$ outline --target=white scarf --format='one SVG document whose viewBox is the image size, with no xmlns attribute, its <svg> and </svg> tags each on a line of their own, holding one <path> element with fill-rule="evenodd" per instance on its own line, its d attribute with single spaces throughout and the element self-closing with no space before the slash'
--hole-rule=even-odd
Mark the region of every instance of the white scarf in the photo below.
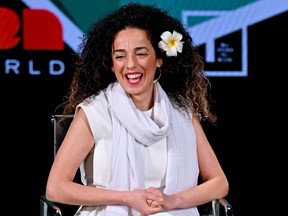
<svg viewBox="0 0 288 216">
<path fill-rule="evenodd" d="M 167 137 L 168 153 L 166 176 L 164 193 L 168 194 L 172 194 L 197 186 L 198 172 L 199 174 L 196 150 L 196 140 L 191 118 L 189 114 L 173 107 L 165 92 L 164 92 L 159 83 L 155 83 L 154 94 L 154 104 L 153 108 L 154 116 L 153 120 L 144 113 L 136 108 L 131 98 L 125 92 L 122 88 L 119 83 L 109 85 L 106 92 L 109 103 L 112 120 L 112 141 L 113 145 L 112 156 L 112 169 L 108 189 L 123 191 L 131 191 L 137 189 L 145 189 L 144 179 L 145 181 L 144 171 L 145 169 L 144 146 L 152 145 L 163 138 Z M 106 207 L 106 216 L 139 216 L 139 212 L 126 206 L 116 205 L 111 205 Z M 172 215 L 190 216 L 194 215 L 198 215 L 196 208 L 189 208 L 191 209 L 177 210 L 169 212 Z"/>
</svg>

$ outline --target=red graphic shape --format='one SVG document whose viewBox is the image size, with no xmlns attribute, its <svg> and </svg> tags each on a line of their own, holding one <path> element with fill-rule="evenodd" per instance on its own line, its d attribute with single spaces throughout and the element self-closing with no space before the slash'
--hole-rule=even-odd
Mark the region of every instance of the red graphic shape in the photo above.
<svg viewBox="0 0 288 216">
<path fill-rule="evenodd" d="M 10 49 L 14 47 L 19 43 L 20 39 L 21 38 L 15 35 L 19 32 L 20 25 L 20 21 L 16 13 L 12 11 L 9 9 L 2 7 L 0 7 L 0 50 L 5 50 Z"/>
<path fill-rule="evenodd" d="M 62 34 L 62 26 L 58 19 L 55 15 L 50 12 L 46 10 L 37 9 L 23 9 L 23 50 L 64 50 L 64 44 Z"/>
</svg>

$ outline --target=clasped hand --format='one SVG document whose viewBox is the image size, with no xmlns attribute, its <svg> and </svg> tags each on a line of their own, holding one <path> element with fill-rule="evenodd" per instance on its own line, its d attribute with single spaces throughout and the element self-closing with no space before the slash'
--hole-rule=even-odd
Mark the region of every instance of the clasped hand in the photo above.
<svg viewBox="0 0 288 216">
<path fill-rule="evenodd" d="M 164 211 L 171 210 L 175 208 L 175 200 L 173 195 L 168 195 L 164 193 L 158 189 L 153 187 L 151 187 L 144 191 L 142 190 L 136 190 L 132 192 L 133 194 L 132 202 L 130 206 L 135 209 L 141 213 L 141 216 L 146 216 Z M 141 200 L 140 202 L 138 201 Z"/>
</svg>

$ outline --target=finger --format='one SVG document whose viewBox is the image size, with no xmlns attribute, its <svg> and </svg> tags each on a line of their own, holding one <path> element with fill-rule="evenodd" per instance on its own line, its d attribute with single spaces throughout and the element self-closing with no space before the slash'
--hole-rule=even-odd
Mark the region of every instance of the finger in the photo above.
<svg viewBox="0 0 288 216">
<path fill-rule="evenodd" d="M 160 195 L 150 194 L 146 196 L 147 198 L 147 199 L 158 202 L 162 202 L 163 200 L 162 194 L 159 196 Z"/>
<path fill-rule="evenodd" d="M 157 201 L 149 199 L 147 199 L 146 202 L 149 207 L 153 208 L 157 208 L 161 207 L 159 203 Z"/>
<path fill-rule="evenodd" d="M 163 197 L 163 192 L 158 189 L 154 188 L 150 187 L 152 188 L 148 188 L 146 191 L 150 193 L 152 196 L 146 196 L 149 198 L 153 200 L 157 200 L 156 197 L 159 198 L 159 197 Z"/>
<path fill-rule="evenodd" d="M 153 187 L 148 187 L 150 188 L 146 189 L 146 191 L 153 193 L 160 191 L 159 190 Z"/>
<path fill-rule="evenodd" d="M 151 206 L 153 202 L 153 200 L 151 199 L 146 199 L 146 201 L 147 205 L 151 207 Z"/>
</svg>

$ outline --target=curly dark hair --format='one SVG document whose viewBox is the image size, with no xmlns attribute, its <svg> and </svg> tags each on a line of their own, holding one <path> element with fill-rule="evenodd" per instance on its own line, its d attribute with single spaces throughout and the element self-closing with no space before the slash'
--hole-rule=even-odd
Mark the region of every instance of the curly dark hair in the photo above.
<svg viewBox="0 0 288 216">
<path fill-rule="evenodd" d="M 143 5 L 139 3 L 130 3 L 121 7 L 116 11 L 92 25 L 86 34 L 84 34 L 82 42 L 76 55 L 75 70 L 70 88 L 67 97 L 67 102 L 63 104 L 64 110 L 64 114 L 72 113 L 77 105 L 85 99 L 91 96 L 96 96 L 111 83 L 117 81 L 115 75 L 111 70 L 112 62 L 112 58 L 111 51 L 115 36 L 120 31 L 130 27 L 145 30 L 156 52 L 156 57 L 163 59 L 163 63 L 161 67 L 161 77 L 158 81 L 171 100 L 181 108 L 185 108 L 189 107 L 195 115 L 214 123 L 216 122 L 216 117 L 210 110 L 210 106 L 207 97 L 209 93 L 210 83 L 204 73 L 204 63 L 195 46 L 189 33 L 178 19 L 172 17 L 167 10 L 161 9 L 154 5 Z M 158 48 L 158 44 L 161 39 L 160 35 L 165 31 L 173 32 L 174 30 L 182 34 L 184 43 L 182 52 L 175 57 L 167 57 L 165 52 L 163 52 Z"/>
</svg>

